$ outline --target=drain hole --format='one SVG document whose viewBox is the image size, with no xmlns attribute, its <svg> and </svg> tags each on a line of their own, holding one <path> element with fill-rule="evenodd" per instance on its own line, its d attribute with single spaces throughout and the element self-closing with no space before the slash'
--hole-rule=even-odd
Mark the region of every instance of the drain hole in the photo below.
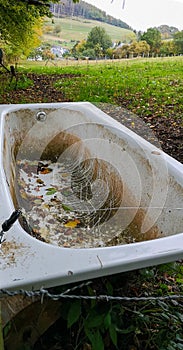
<svg viewBox="0 0 183 350">
<path fill-rule="evenodd" d="M 45 112 L 41 111 L 37 113 L 35 119 L 36 117 L 36 120 L 40 122 L 44 122 L 45 121 L 47 117 Z"/>
</svg>

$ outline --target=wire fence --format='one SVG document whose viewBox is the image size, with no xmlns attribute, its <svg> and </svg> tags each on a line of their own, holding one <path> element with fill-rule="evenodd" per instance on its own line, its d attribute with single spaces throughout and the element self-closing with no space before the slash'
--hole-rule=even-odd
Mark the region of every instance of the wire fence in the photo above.
<svg viewBox="0 0 183 350">
<path fill-rule="evenodd" d="M 73 292 L 77 289 L 82 289 L 82 288 L 87 286 L 93 282 L 89 281 L 76 286 L 75 286 L 61 293 L 55 294 L 50 292 L 46 289 L 42 288 L 41 289 L 36 291 L 26 290 L 22 289 L 14 291 L 10 291 L 6 289 L 0 289 L 0 298 L 4 296 L 7 296 L 11 297 L 19 295 L 20 296 L 28 297 L 32 298 L 35 297 L 39 297 L 41 301 L 42 304 L 45 297 L 46 297 L 55 301 L 62 299 L 67 299 L 90 300 L 102 301 L 109 302 L 107 301 L 127 302 L 137 302 L 160 301 L 171 301 L 176 302 L 179 300 L 183 300 L 183 294 L 171 294 L 163 296 L 143 296 L 139 297 L 131 296 L 133 297 L 123 296 L 100 295 L 82 295 L 68 294 Z"/>
<path fill-rule="evenodd" d="M 78 301 L 83 301 L 82 318 L 86 323 L 88 315 L 92 313 L 92 301 L 96 301 L 94 311 L 99 310 L 99 317 L 101 317 L 99 303 L 105 303 L 103 310 L 107 310 L 105 314 L 107 316 L 109 313 L 109 308 L 112 315 L 119 316 L 122 307 L 124 314 L 122 317 L 126 323 L 119 334 L 116 333 L 119 342 L 124 341 L 123 337 L 121 338 L 120 334 L 128 334 L 126 342 L 130 342 L 132 337 L 133 329 L 138 330 L 139 334 L 145 333 L 144 338 L 147 338 L 152 344 L 156 343 L 160 329 L 164 328 L 171 340 L 171 345 L 170 349 L 182 349 L 182 347 L 177 347 L 177 339 L 179 339 L 180 346 L 182 346 L 182 329 L 183 293 L 181 288 L 173 292 L 166 295 L 154 296 L 144 292 L 144 296 L 133 296 L 119 295 L 121 288 L 115 290 L 116 295 L 100 294 L 97 282 L 91 280 L 72 286 L 69 288 L 61 286 L 46 289 L 41 287 L 39 290 L 28 290 L 22 289 L 13 291 L 5 289 L 0 289 L 0 301 L 4 299 L 8 309 L 12 310 L 11 305 L 14 305 L 14 298 L 10 304 L 8 298 L 19 296 L 23 298 L 32 298 L 32 302 L 40 302 L 41 305 L 39 310 L 44 310 L 49 300 L 56 302 L 63 300 L 62 306 L 66 300 L 70 302 L 69 310 L 76 311 L 74 307 Z M 78 323 L 76 327 L 78 333 L 80 333 L 80 338 L 77 333 L 72 332 L 72 340 L 68 331 L 66 338 L 63 337 L 64 341 L 68 338 L 70 343 L 75 342 L 79 343 L 79 339 L 88 339 L 84 328 L 78 329 Z M 59 328 L 59 338 L 55 338 L 58 336 L 56 328 L 52 328 L 52 333 L 55 339 L 62 339 Z M 150 338 L 149 327 L 154 330 L 152 339 Z M 24 319 L 28 316 L 27 310 L 25 306 Z M 16 326 L 15 310 L 13 307 L 13 315 Z M 135 338 L 140 343 L 141 340 L 136 333 Z M 59 293 L 57 288 L 67 288 Z M 66 317 L 66 323 L 68 323 L 70 312 Z M 39 334 L 38 342 L 40 338 L 44 343 L 44 339 Z M 5 344 L 8 344 L 8 336 L 5 340 Z M 95 294 L 90 296 L 90 289 Z M 7 323 L 7 327 L 11 327 L 11 323 Z M 37 324 L 35 329 L 39 329 L 39 324 Z M 101 328 L 97 331 L 101 334 Z M 118 323 L 115 327 L 120 328 Z M 128 317 L 130 320 L 129 324 L 127 321 Z M 11 332 L 14 335 L 12 326 Z M 107 305 L 106 303 L 116 303 Z M 88 305 L 89 309 L 84 307 Z M 63 318 L 61 322 L 63 327 Z M 23 340 L 21 340 L 21 345 L 23 344 Z M 85 315 L 87 312 L 87 318 Z"/>
</svg>

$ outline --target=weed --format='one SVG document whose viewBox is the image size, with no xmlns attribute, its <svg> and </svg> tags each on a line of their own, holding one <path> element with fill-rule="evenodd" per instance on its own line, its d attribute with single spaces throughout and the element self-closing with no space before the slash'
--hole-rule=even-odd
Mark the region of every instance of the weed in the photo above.
<svg viewBox="0 0 183 350">
<path fill-rule="evenodd" d="M 61 307 L 61 318 L 59 323 L 63 328 L 65 322 L 64 340 L 62 337 L 63 344 L 69 344 L 73 350 L 81 350 L 85 349 L 96 350 L 134 349 L 139 350 L 183 350 L 183 344 L 182 328 L 183 318 L 181 301 L 169 300 L 164 301 L 158 300 L 137 302 L 131 301 L 118 302 L 109 298 L 108 301 L 90 300 L 77 300 L 65 301 Z M 108 295 L 117 296 L 125 294 L 129 296 L 138 295 L 166 295 L 171 292 L 172 285 L 178 294 L 182 294 L 182 288 L 180 284 L 176 282 L 176 278 L 177 274 L 182 273 L 182 262 L 174 263 L 153 267 L 93 280 L 92 284 L 82 287 L 78 294 L 91 295 Z M 57 327 L 59 336 L 61 329 Z M 175 278 L 174 282 L 171 281 Z"/>
<path fill-rule="evenodd" d="M 11 91 L 16 89 L 17 90 L 27 89 L 28 87 L 33 85 L 33 83 L 31 79 L 27 78 L 28 77 L 24 74 L 20 74 L 17 78 L 17 82 L 13 80 L 11 81 L 10 82 L 10 78 L 8 74 L 2 74 L 2 75 L 0 78 L 1 86 L 0 91 L 0 95 L 6 92 Z"/>
</svg>

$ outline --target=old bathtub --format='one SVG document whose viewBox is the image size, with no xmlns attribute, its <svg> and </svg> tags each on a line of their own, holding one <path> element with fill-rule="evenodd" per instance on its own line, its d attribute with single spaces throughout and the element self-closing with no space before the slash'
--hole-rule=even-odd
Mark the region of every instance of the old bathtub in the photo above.
<svg viewBox="0 0 183 350">
<path fill-rule="evenodd" d="M 35 289 L 59 285 L 176 260 L 183 257 L 183 165 L 108 116 L 90 103 L 68 103 L 13 105 L 5 105 L 0 107 L 0 214 L 0 225 L 6 221 L 15 209 L 20 209 L 22 213 L 19 219 L 3 237 L 5 241 L 0 246 L 0 288 L 16 289 L 23 288 Z"/>
</svg>

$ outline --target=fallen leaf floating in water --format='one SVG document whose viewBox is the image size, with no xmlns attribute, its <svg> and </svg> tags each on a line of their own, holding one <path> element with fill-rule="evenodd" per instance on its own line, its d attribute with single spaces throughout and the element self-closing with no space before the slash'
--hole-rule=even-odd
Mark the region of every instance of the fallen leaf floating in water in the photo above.
<svg viewBox="0 0 183 350">
<path fill-rule="evenodd" d="M 35 181 L 39 184 L 40 184 L 44 185 L 44 181 L 43 181 L 39 178 Z"/>
<path fill-rule="evenodd" d="M 38 162 L 37 170 L 37 174 L 41 173 L 42 174 L 47 174 L 51 172 L 53 170 L 49 168 L 48 169 L 49 164 L 45 164 L 41 162 Z"/>
<path fill-rule="evenodd" d="M 42 174 L 47 174 L 53 171 L 51 170 L 53 169 L 47 168 L 45 168 L 39 172 Z"/>
<path fill-rule="evenodd" d="M 79 223 L 80 225 L 80 220 L 76 219 L 75 220 L 71 220 L 69 221 L 65 224 L 64 225 L 65 227 L 74 228 L 78 226 Z"/>
<path fill-rule="evenodd" d="M 62 203 L 62 208 L 66 211 L 73 211 L 73 208 L 67 205 L 63 204 Z"/>
<path fill-rule="evenodd" d="M 35 199 L 34 202 L 34 204 L 39 205 L 41 205 L 43 201 L 42 199 Z"/>
<path fill-rule="evenodd" d="M 48 188 L 46 194 L 47 195 L 52 195 L 56 193 L 58 191 L 54 188 Z"/>
</svg>

